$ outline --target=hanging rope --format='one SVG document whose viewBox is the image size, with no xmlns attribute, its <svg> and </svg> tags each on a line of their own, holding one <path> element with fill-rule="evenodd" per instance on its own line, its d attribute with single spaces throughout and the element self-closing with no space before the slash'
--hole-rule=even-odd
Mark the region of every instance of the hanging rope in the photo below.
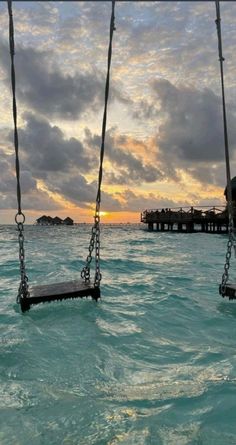
<svg viewBox="0 0 236 445">
<path fill-rule="evenodd" d="M 85 282 L 90 282 L 90 267 L 92 259 L 92 254 L 95 246 L 95 271 L 94 286 L 99 287 L 102 277 L 100 271 L 100 215 L 101 193 L 101 189 L 103 173 L 103 163 L 105 147 L 106 124 L 107 120 L 107 110 L 109 95 L 110 73 L 111 62 L 112 56 L 112 45 L 113 33 L 115 29 L 115 0 L 112 0 L 112 9 L 110 21 L 110 33 L 108 53 L 107 68 L 107 72 L 105 90 L 105 101 L 103 117 L 102 128 L 101 144 L 100 155 L 100 163 L 98 179 L 98 187 L 96 199 L 96 205 L 94 219 L 94 224 L 92 228 L 92 232 L 89 247 L 89 253 L 86 260 L 86 264 L 81 273 L 81 277 L 83 278 Z"/>
<path fill-rule="evenodd" d="M 20 270 L 21 280 L 18 292 L 17 301 L 18 303 L 21 297 L 24 298 L 28 295 L 28 278 L 26 274 L 25 267 L 24 235 L 24 228 L 25 216 L 22 211 L 21 204 L 21 195 L 20 174 L 19 151 L 18 137 L 17 120 L 16 90 L 15 74 L 14 57 L 15 53 L 14 36 L 14 28 L 12 8 L 12 0 L 7 0 L 8 4 L 9 24 L 9 42 L 11 61 L 11 82 L 13 101 L 13 111 L 14 133 L 15 162 L 15 166 L 17 185 L 17 199 L 18 211 L 15 216 L 15 220 L 17 225 L 18 233 L 19 250 Z"/>
<path fill-rule="evenodd" d="M 229 276 L 230 261 L 233 245 L 235 249 L 234 222 L 233 215 L 232 193 L 230 168 L 229 149 L 228 138 L 227 119 L 225 98 L 224 75 L 223 64 L 224 60 L 222 46 L 221 24 L 220 7 L 220 2 L 215 0 L 216 12 L 216 19 L 215 21 L 217 30 L 218 42 L 218 47 L 220 67 L 222 98 L 223 120 L 224 135 L 225 155 L 226 168 L 227 188 L 228 211 L 229 225 L 229 237 L 227 245 L 226 260 L 224 267 L 224 272 L 222 276 L 221 291 L 222 296 L 226 295 L 225 294 L 226 283 L 228 282 Z"/>
</svg>

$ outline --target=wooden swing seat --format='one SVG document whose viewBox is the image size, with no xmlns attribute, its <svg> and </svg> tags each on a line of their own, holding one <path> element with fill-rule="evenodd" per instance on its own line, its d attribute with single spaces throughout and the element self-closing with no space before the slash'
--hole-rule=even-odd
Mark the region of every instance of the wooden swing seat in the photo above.
<svg viewBox="0 0 236 445">
<path fill-rule="evenodd" d="M 231 300 L 236 299 L 236 283 L 232 284 L 233 283 L 228 283 L 227 285 L 226 283 L 224 295 L 222 295 L 222 287 L 220 284 L 219 289 L 219 293 L 224 297 L 228 297 L 230 301 Z"/>
<path fill-rule="evenodd" d="M 32 305 L 48 302 L 67 299 L 88 297 L 92 297 L 92 299 L 97 301 L 100 297 L 100 288 L 95 286 L 90 283 L 86 283 L 81 280 L 74 280 L 74 281 L 35 286 L 29 289 L 29 296 L 20 299 L 20 303 L 22 312 L 28 311 Z"/>
</svg>

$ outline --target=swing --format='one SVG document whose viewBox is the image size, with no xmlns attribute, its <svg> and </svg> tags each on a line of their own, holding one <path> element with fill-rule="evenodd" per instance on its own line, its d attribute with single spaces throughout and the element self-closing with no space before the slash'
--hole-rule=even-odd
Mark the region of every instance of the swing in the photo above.
<svg viewBox="0 0 236 445">
<path fill-rule="evenodd" d="M 15 85 L 15 74 L 14 57 L 15 53 L 14 46 L 14 29 L 12 7 L 12 0 L 8 0 L 9 29 L 9 41 L 11 61 L 11 82 L 13 101 L 14 144 L 15 152 L 15 162 L 17 186 L 17 198 L 18 210 L 15 219 L 17 225 L 19 248 L 20 274 L 21 278 L 17 298 L 17 303 L 20 304 L 22 312 L 29 310 L 31 306 L 43 302 L 48 302 L 73 298 L 81 298 L 90 296 L 92 299 L 97 301 L 100 297 L 100 284 L 102 277 L 100 270 L 100 214 L 101 190 L 103 171 L 103 163 L 105 144 L 105 139 L 107 115 L 107 109 L 109 94 L 110 72 L 112 53 L 112 45 L 113 33 L 115 29 L 115 0 L 112 0 L 112 6 L 110 22 L 110 32 L 107 65 L 107 71 L 105 89 L 105 100 L 102 125 L 102 130 L 100 156 L 100 162 L 98 178 L 98 187 L 96 201 L 94 220 L 89 247 L 89 251 L 84 268 L 81 272 L 81 279 L 68 282 L 56 283 L 52 284 L 29 287 L 25 264 L 24 235 L 24 228 L 25 216 L 22 211 L 21 202 L 20 168 L 17 120 L 17 111 Z M 90 275 L 90 268 L 94 248 L 95 250 L 95 271 L 94 282 L 91 284 Z"/>
<path fill-rule="evenodd" d="M 236 253 L 236 241 L 235 237 L 234 216 L 234 212 L 232 196 L 232 189 L 230 167 L 229 153 L 227 124 L 226 107 L 225 99 L 224 78 L 223 64 L 224 60 L 222 49 L 221 23 L 220 10 L 220 3 L 218 0 L 215 2 L 216 10 L 216 22 L 218 41 L 218 46 L 220 67 L 221 85 L 222 97 L 223 119 L 224 136 L 225 154 L 226 167 L 227 187 L 228 214 L 229 222 L 228 230 L 229 236 L 227 246 L 226 259 L 221 283 L 219 287 L 219 292 L 222 297 L 228 297 L 230 301 L 232 299 L 236 299 L 236 284 L 232 283 L 228 283 L 229 277 L 230 260 L 233 246 Z"/>
</svg>

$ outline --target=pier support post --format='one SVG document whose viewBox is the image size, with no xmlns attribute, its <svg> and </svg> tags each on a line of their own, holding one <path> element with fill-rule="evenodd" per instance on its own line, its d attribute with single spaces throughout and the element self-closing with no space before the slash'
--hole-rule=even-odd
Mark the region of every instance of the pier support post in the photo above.
<svg viewBox="0 0 236 445">
<path fill-rule="evenodd" d="M 192 233 L 194 230 L 194 223 L 192 222 L 190 222 L 186 224 L 186 230 L 188 233 Z"/>
</svg>

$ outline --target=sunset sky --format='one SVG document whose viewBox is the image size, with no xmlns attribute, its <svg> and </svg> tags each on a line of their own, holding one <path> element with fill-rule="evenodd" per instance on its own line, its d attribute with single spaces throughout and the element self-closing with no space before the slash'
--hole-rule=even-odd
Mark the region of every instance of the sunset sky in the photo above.
<svg viewBox="0 0 236 445">
<path fill-rule="evenodd" d="M 102 204 L 102 222 L 139 222 L 141 211 L 145 209 L 191 205 L 224 204 L 225 171 L 222 116 L 217 37 L 215 23 L 215 3 L 211 1 L 173 2 L 142 2 L 116 1 L 116 30 L 114 34 L 110 94 L 105 152 Z M 92 222 L 96 193 L 102 119 L 111 5 L 109 1 L 90 2 L 50 1 L 16 1 L 13 5 L 15 31 L 16 73 L 22 192 L 22 206 L 29 224 L 43 214 L 63 217 L 70 216 L 77 222 Z M 16 183 L 14 169 L 12 102 L 10 86 L 10 58 L 8 44 L 8 24 L 7 1 L 0 3 L 0 87 L 1 91 L 0 114 L 0 223 L 13 223 L 16 210 Z M 222 29 L 229 136 L 232 177 L 236 174 L 236 2 L 221 2 Z"/>
</svg>

